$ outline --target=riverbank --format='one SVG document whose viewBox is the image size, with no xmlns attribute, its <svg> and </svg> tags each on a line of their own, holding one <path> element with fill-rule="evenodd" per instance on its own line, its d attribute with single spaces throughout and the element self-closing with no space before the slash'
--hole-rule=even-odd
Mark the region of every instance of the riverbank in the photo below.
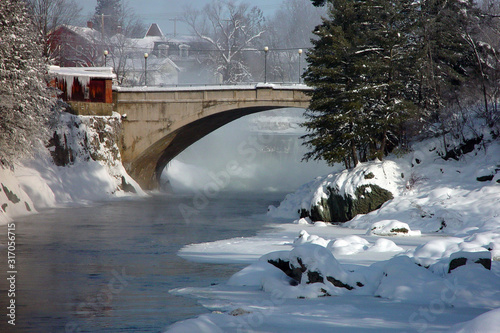
<svg viewBox="0 0 500 333">
<path fill-rule="evenodd" d="M 119 151 L 115 137 L 119 131 L 120 117 L 117 113 L 110 117 L 88 116 L 75 116 L 68 113 L 62 112 L 59 117 L 58 123 L 48 148 L 41 146 L 33 159 L 20 161 L 14 165 L 14 169 L 6 168 L 0 168 L 0 220 L 0 224 L 5 224 L 16 218 L 34 213 L 39 209 L 62 207 L 69 205 L 84 205 L 123 196 L 142 196 L 147 195 L 127 173 L 122 165 Z"/>
<path fill-rule="evenodd" d="M 408 263 L 391 260 L 395 256 L 403 256 L 430 242 L 445 239 L 441 235 L 425 234 L 419 237 L 401 237 L 383 238 L 375 236 L 367 236 L 365 230 L 320 225 L 286 224 L 277 227 L 275 231 L 260 233 L 257 237 L 228 239 L 223 241 L 193 245 L 183 248 L 179 253 L 181 257 L 194 261 L 209 263 L 253 263 L 220 285 L 200 287 L 189 286 L 170 290 L 172 294 L 196 299 L 212 313 L 172 325 L 166 332 L 205 332 L 364 332 L 458 332 L 454 325 L 471 320 L 500 306 L 499 262 L 493 262 L 492 272 L 480 267 L 467 266 L 457 270 L 446 279 L 436 276 L 422 268 Z M 284 275 L 259 257 L 273 251 L 292 251 L 297 245 L 298 234 L 306 230 L 311 243 L 319 244 L 321 240 L 336 242 L 336 258 L 343 268 L 371 277 L 373 283 L 364 285 L 371 291 L 339 291 L 331 296 L 318 297 L 322 284 L 291 286 Z M 375 288 L 375 280 L 379 283 L 387 267 L 393 268 L 386 273 L 391 277 Z M 499 327 L 489 322 L 489 329 L 480 332 L 493 333 Z"/>
<path fill-rule="evenodd" d="M 179 251 L 178 255 L 190 261 L 208 263 L 243 263 L 249 265 L 222 284 L 215 286 L 175 288 L 171 293 L 195 298 L 212 313 L 172 325 L 166 332 L 326 332 L 366 332 L 370 331 L 397 332 L 468 332 L 472 330 L 495 333 L 500 324 L 500 198 L 499 166 L 500 146 L 496 141 L 481 145 L 458 160 L 445 160 L 437 154 L 435 142 L 427 141 L 415 146 L 415 152 L 400 158 L 392 158 L 390 162 L 399 163 L 402 171 L 411 176 L 394 198 L 372 213 L 360 215 L 341 226 L 299 218 L 300 209 L 310 207 L 335 176 L 320 177 L 291 194 L 277 207 L 270 207 L 270 214 L 280 223 L 273 232 L 261 232 L 257 237 L 228 239 L 222 241 L 188 245 Z M 279 261 L 301 269 L 302 278 L 280 269 Z"/>
</svg>

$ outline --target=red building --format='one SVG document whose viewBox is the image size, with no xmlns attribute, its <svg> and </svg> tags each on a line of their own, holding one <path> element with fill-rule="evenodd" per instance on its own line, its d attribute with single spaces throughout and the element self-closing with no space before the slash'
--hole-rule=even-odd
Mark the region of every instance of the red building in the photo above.
<svg viewBox="0 0 500 333">
<path fill-rule="evenodd" d="M 112 82 L 116 77 L 111 68 L 103 67 L 68 67 L 50 66 L 49 74 L 52 78 L 50 85 L 56 88 L 61 92 L 58 97 L 70 104 L 74 113 L 82 115 L 111 115 L 112 111 Z"/>
<path fill-rule="evenodd" d="M 92 66 L 101 65 L 104 50 L 101 42 L 102 38 L 101 33 L 93 29 L 90 21 L 87 27 L 79 27 L 67 25 L 62 25 L 58 27 L 48 35 L 48 44 L 50 55 L 55 60 L 55 64 L 64 67 L 71 67 Z"/>
</svg>

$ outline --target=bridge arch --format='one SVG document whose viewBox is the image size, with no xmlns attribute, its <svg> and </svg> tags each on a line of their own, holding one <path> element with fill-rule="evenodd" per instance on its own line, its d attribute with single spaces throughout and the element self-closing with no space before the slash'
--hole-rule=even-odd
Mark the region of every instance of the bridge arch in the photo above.
<svg viewBox="0 0 500 333">
<path fill-rule="evenodd" d="M 114 99 L 116 110 L 122 115 L 123 125 L 121 151 L 123 163 L 128 173 L 145 189 L 157 189 L 162 171 L 169 161 L 195 142 L 224 125 L 246 115 L 274 109 L 294 107 L 299 108 L 307 108 L 309 104 L 309 97 L 306 93 L 309 88 L 302 85 L 287 86 L 267 85 L 253 85 L 249 86 L 226 87 L 222 86 L 210 87 L 160 88 L 115 88 Z"/>
</svg>

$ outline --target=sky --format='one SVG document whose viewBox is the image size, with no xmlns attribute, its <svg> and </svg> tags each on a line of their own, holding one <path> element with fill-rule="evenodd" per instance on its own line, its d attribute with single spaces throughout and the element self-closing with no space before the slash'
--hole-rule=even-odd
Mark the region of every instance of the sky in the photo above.
<svg viewBox="0 0 500 333">
<path fill-rule="evenodd" d="M 174 19 L 182 16 L 183 9 L 186 5 L 190 5 L 194 7 L 202 7 L 211 2 L 213 0 L 125 0 L 129 7 L 133 9 L 138 17 L 142 19 L 144 23 L 148 26 L 152 23 L 157 23 L 160 27 L 165 35 L 171 35 L 174 31 Z M 271 16 L 282 4 L 284 0 L 252 0 L 247 2 L 262 9 L 265 16 Z M 79 0 L 78 3 L 83 9 L 81 13 L 84 20 L 89 17 L 94 13 L 97 2 L 97 0 Z M 176 30 L 178 34 L 187 34 L 189 29 L 181 22 L 177 22 Z"/>
</svg>

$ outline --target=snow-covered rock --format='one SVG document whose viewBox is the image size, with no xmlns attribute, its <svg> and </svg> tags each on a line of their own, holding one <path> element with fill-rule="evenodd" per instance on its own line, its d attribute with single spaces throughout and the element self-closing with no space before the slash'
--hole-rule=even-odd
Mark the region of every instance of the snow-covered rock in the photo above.
<svg viewBox="0 0 500 333">
<path fill-rule="evenodd" d="M 310 235 L 307 231 L 303 230 L 302 229 L 299 233 L 298 237 L 294 241 L 292 245 L 297 246 L 305 244 L 314 244 L 319 245 L 325 247 L 327 247 L 330 241 L 316 235 Z"/>
<path fill-rule="evenodd" d="M 294 193 L 288 195 L 278 207 L 270 207 L 269 214 L 274 217 L 290 217 L 290 215 L 310 216 L 313 221 L 342 222 L 348 221 L 358 214 L 365 214 L 377 209 L 388 200 L 399 195 L 405 185 L 403 168 L 398 164 L 392 161 L 374 161 L 361 164 L 351 170 L 347 170 L 317 178 L 313 181 L 304 185 Z"/>
<path fill-rule="evenodd" d="M 287 276 L 291 278 L 295 283 L 288 282 L 288 284 L 297 285 L 298 292 L 296 289 L 292 294 L 299 297 L 313 297 L 332 295 L 343 293 L 347 290 L 351 290 L 363 287 L 366 283 L 364 276 L 355 272 L 350 272 L 343 268 L 328 249 L 323 246 L 312 243 L 307 243 L 296 246 L 289 252 L 283 251 L 275 252 L 264 256 L 259 260 L 267 262 L 275 266 L 284 272 Z M 312 284 L 319 284 L 322 286 L 309 286 Z"/>
<path fill-rule="evenodd" d="M 460 251 L 452 254 L 449 259 L 449 264 L 448 273 L 457 268 L 464 265 L 469 264 L 480 264 L 487 269 L 491 271 L 491 253 L 488 251 L 483 251 L 479 250 L 477 251 Z"/>
<path fill-rule="evenodd" d="M 408 224 L 395 220 L 383 220 L 385 221 L 374 222 L 371 226 L 367 231 L 367 235 L 390 236 L 420 236 L 422 233 L 418 230 L 411 230 Z"/>
<path fill-rule="evenodd" d="M 328 247 L 334 255 L 350 255 L 358 253 L 368 248 L 370 243 L 365 239 L 358 236 L 352 235 L 353 236 L 348 236 L 336 239 L 331 242 Z"/>
</svg>

